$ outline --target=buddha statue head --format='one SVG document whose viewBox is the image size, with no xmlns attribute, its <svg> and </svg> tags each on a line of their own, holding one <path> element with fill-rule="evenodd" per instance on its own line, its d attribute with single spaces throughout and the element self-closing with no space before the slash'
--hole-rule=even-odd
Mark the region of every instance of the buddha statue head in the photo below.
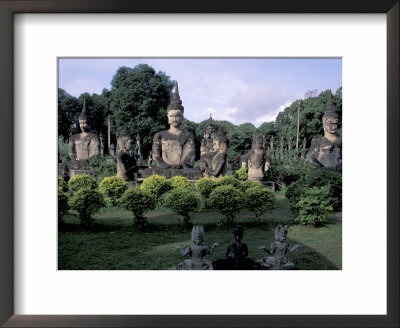
<svg viewBox="0 0 400 328">
<path fill-rule="evenodd" d="M 178 88 L 178 84 L 176 81 L 175 87 L 175 91 L 170 103 L 167 109 L 168 121 L 168 122 L 172 128 L 173 127 L 179 130 L 181 123 L 182 125 L 184 108 L 182 105 L 182 101 L 180 99 L 180 97 Z"/>
<path fill-rule="evenodd" d="M 257 150 L 259 151 L 264 149 L 264 137 L 259 135 L 258 136 L 254 136 L 253 139 L 252 146 L 252 150 Z"/>
<path fill-rule="evenodd" d="M 226 132 L 221 129 L 220 128 L 217 132 L 212 134 L 213 146 L 213 150 L 219 153 L 226 153 L 228 148 L 228 140 L 225 133 Z"/>
<path fill-rule="evenodd" d="M 330 92 L 329 96 L 327 108 L 322 118 L 324 130 L 325 133 L 334 134 L 336 134 L 337 128 L 338 130 L 338 125 L 339 117 L 334 108 L 332 102 L 332 95 Z"/>
<path fill-rule="evenodd" d="M 79 125 L 82 132 L 89 132 L 88 120 L 86 112 L 86 102 L 84 99 L 82 111 L 80 114 L 79 119 Z"/>
<path fill-rule="evenodd" d="M 239 242 L 242 240 L 244 234 L 244 230 L 242 226 L 240 225 L 236 225 L 233 231 L 235 240 Z"/>
<path fill-rule="evenodd" d="M 191 239 L 195 245 L 200 245 L 203 243 L 205 235 L 205 232 L 203 226 L 197 225 L 193 227 L 191 237 Z"/>
<path fill-rule="evenodd" d="M 204 138 L 209 139 L 214 132 L 215 134 L 216 128 L 217 127 L 213 124 L 212 123 L 212 117 L 210 112 L 210 116 L 209 121 L 205 129 Z"/>
<path fill-rule="evenodd" d="M 287 225 L 279 224 L 278 225 L 275 230 L 275 240 L 278 241 L 282 242 L 286 240 L 287 233 L 288 231 L 288 227 Z"/>
<path fill-rule="evenodd" d="M 131 151 L 133 142 L 132 136 L 126 128 L 124 128 L 120 133 L 118 137 L 117 143 L 117 147 L 118 151 L 126 152 L 128 153 Z"/>
</svg>

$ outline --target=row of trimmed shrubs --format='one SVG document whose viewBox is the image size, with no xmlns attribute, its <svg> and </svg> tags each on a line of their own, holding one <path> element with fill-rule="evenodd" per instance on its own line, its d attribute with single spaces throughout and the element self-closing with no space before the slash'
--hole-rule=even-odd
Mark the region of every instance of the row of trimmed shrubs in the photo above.
<svg viewBox="0 0 400 328">
<path fill-rule="evenodd" d="M 117 176 L 107 177 L 102 180 L 98 188 L 96 180 L 86 175 L 77 175 L 67 183 L 59 179 L 58 208 L 60 221 L 70 208 L 77 211 L 82 224 L 89 226 L 92 222 L 92 216 L 104 206 L 120 206 L 133 213 L 135 225 L 143 228 L 147 223 L 144 213 L 155 208 L 158 203 L 171 209 L 182 216 L 185 225 L 190 225 L 191 215 L 202 207 L 214 208 L 224 215 L 228 223 L 232 223 L 233 219 L 240 209 L 245 207 L 254 213 L 256 221 L 260 221 L 263 214 L 275 207 L 275 196 L 269 189 L 263 188 L 260 183 L 248 181 L 240 181 L 232 176 L 226 176 L 218 179 L 208 178 L 202 178 L 195 183 L 194 190 L 187 178 L 180 176 L 174 177 L 168 180 L 164 177 L 155 174 L 144 180 L 139 188 L 129 188 L 126 182 Z"/>
</svg>

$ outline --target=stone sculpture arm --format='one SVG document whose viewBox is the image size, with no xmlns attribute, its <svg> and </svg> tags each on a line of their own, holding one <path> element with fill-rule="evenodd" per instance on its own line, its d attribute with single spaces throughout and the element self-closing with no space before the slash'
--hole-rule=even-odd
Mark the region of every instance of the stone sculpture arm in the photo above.
<svg viewBox="0 0 400 328">
<path fill-rule="evenodd" d="M 90 143 L 90 147 L 88 157 L 90 158 L 92 157 L 100 154 L 100 141 L 98 136 L 93 134 Z"/>
<path fill-rule="evenodd" d="M 211 247 L 207 250 L 207 254 L 211 255 L 213 253 L 216 246 L 220 246 L 219 245 L 218 243 L 213 243 Z"/>
<path fill-rule="evenodd" d="M 72 136 L 69 140 L 69 156 L 71 160 L 76 160 L 76 152 L 75 141 L 73 137 Z"/>
<path fill-rule="evenodd" d="M 292 247 L 288 247 L 288 252 L 290 253 L 296 251 L 300 246 L 301 248 L 301 246 L 297 244 Z"/>
<path fill-rule="evenodd" d="M 269 169 L 270 163 L 268 159 L 267 159 L 264 166 L 264 172 L 267 172 Z"/>
<path fill-rule="evenodd" d="M 205 170 L 208 175 L 216 176 L 220 173 L 222 168 L 225 163 L 226 159 L 226 156 L 221 156 L 220 154 L 216 154 L 218 155 L 215 155 L 212 161 L 212 167 L 207 167 Z"/>
<path fill-rule="evenodd" d="M 310 153 L 309 151 L 310 157 L 310 163 L 316 166 L 320 166 L 320 164 L 317 158 L 318 158 L 319 150 L 319 141 L 315 139 L 312 139 L 310 149 Z"/>
<path fill-rule="evenodd" d="M 153 160 L 157 162 L 161 168 L 170 168 L 170 164 L 169 166 L 162 158 L 162 150 L 161 137 L 159 133 L 156 133 L 153 138 L 152 151 Z"/>
<path fill-rule="evenodd" d="M 261 246 L 259 249 L 266 251 L 267 253 L 271 255 L 275 253 L 276 249 L 276 247 L 274 243 L 271 243 L 269 250 L 266 246 Z"/>
<path fill-rule="evenodd" d="M 182 256 L 192 255 L 191 254 L 191 249 L 189 245 L 184 251 L 182 248 L 183 247 L 177 246 L 174 247 L 179 250 Z"/>
<path fill-rule="evenodd" d="M 191 168 L 194 166 L 195 156 L 194 135 L 190 134 L 185 142 L 183 146 L 182 152 L 181 163 L 184 169 L 185 168 Z"/>
</svg>

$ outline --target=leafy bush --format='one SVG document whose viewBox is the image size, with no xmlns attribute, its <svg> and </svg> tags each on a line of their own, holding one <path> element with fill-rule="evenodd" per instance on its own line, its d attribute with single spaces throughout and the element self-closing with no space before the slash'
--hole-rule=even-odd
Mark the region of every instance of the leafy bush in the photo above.
<svg viewBox="0 0 400 328">
<path fill-rule="evenodd" d="M 259 188 L 263 188 L 262 184 L 259 182 L 247 180 L 242 182 L 241 182 L 240 186 L 240 190 L 244 192 L 248 189 L 251 188 L 257 187 Z"/>
<path fill-rule="evenodd" d="M 306 186 L 311 187 L 321 187 L 329 185 L 330 189 L 329 197 L 334 211 L 341 211 L 342 207 L 342 174 L 339 172 L 322 168 L 312 168 L 306 176 L 305 179 Z"/>
<path fill-rule="evenodd" d="M 200 192 L 200 193 L 205 199 L 209 199 L 208 198 L 211 193 L 217 186 L 218 185 L 216 180 L 212 178 L 206 177 L 204 177 L 195 182 L 195 189 Z"/>
<path fill-rule="evenodd" d="M 144 217 L 144 213 L 155 208 L 156 204 L 156 200 L 155 196 L 148 191 L 138 188 L 131 188 L 126 191 L 120 199 L 120 203 L 124 208 L 133 213 L 134 217 L 134 224 L 139 228 L 143 228 L 148 224 L 146 218 Z"/>
<path fill-rule="evenodd" d="M 58 178 L 58 188 L 62 190 L 64 192 L 68 192 L 68 185 L 66 181 L 60 178 Z"/>
<path fill-rule="evenodd" d="M 145 179 L 142 183 L 140 187 L 140 189 L 148 192 L 152 194 L 153 196 L 158 197 L 167 192 L 170 188 L 169 184 L 165 177 L 159 175 L 153 174 L 153 175 Z"/>
<path fill-rule="evenodd" d="M 255 213 L 255 222 L 261 222 L 261 216 L 266 212 L 273 209 L 275 206 L 276 198 L 272 191 L 267 188 L 254 187 L 246 190 L 245 193 L 245 203 L 247 208 L 251 211 Z"/>
<path fill-rule="evenodd" d="M 174 189 L 179 188 L 183 188 L 187 189 L 192 190 L 192 186 L 191 184 L 187 178 L 182 176 L 175 176 L 168 180 L 171 188 Z"/>
<path fill-rule="evenodd" d="M 169 208 L 175 211 L 182 216 L 185 224 L 187 226 L 191 225 L 190 218 L 191 214 L 196 211 L 200 209 L 201 203 L 201 199 L 199 195 L 195 191 L 182 187 L 171 190 L 167 195 L 165 199 L 164 205 Z"/>
<path fill-rule="evenodd" d="M 96 180 L 89 176 L 84 174 L 80 174 L 82 175 L 77 175 L 73 177 L 73 178 L 69 180 L 68 185 L 70 191 L 75 192 L 83 188 L 90 189 L 95 189 L 97 188 L 97 184 Z"/>
<path fill-rule="evenodd" d="M 298 210 L 298 202 L 300 199 L 304 194 L 307 189 L 307 187 L 303 179 L 297 181 L 290 184 L 287 188 L 285 192 L 285 197 L 289 199 L 290 202 L 290 206 L 292 211 L 297 212 Z"/>
<path fill-rule="evenodd" d="M 221 177 L 218 181 L 218 186 L 225 186 L 230 185 L 238 189 L 240 188 L 240 182 L 235 177 L 230 175 L 228 175 Z"/>
<path fill-rule="evenodd" d="M 237 180 L 242 181 L 246 181 L 248 178 L 247 171 L 248 170 L 244 167 L 241 168 L 234 172 L 236 173 L 234 175 Z"/>
<path fill-rule="evenodd" d="M 228 224 L 233 224 L 233 220 L 235 216 L 244 205 L 243 198 L 243 193 L 231 185 L 227 185 L 225 186 L 219 186 L 214 189 L 211 193 L 208 200 L 209 206 L 216 208 L 216 209 L 225 216 Z"/>
<path fill-rule="evenodd" d="M 69 209 L 68 200 L 68 196 L 66 192 L 64 192 L 59 186 L 58 191 L 58 220 L 61 221 L 62 219 L 68 211 Z"/>
<path fill-rule="evenodd" d="M 97 179 L 99 181 L 103 181 L 101 180 L 105 178 L 103 177 L 115 176 L 117 173 L 117 169 L 116 162 L 114 158 L 110 156 L 101 156 L 97 155 L 88 160 L 88 165 L 92 167 L 94 171 L 94 175 Z"/>
<path fill-rule="evenodd" d="M 294 182 L 304 178 L 308 174 L 311 169 L 311 164 L 307 160 L 303 159 L 292 159 L 290 166 L 284 160 L 278 159 L 273 159 L 270 164 L 269 169 L 266 173 L 266 179 L 273 181 L 280 187 L 287 186 Z"/>
<path fill-rule="evenodd" d="M 295 220 L 295 222 L 300 223 L 304 225 L 308 224 L 316 226 L 322 225 L 322 223 L 326 222 L 328 214 L 332 209 L 329 199 L 329 195 L 330 191 L 328 186 L 323 187 L 315 187 L 307 189 L 303 197 L 299 200 L 298 204 L 299 212 L 299 216 Z"/>
<path fill-rule="evenodd" d="M 70 209 L 76 210 L 79 214 L 79 218 L 82 225 L 92 225 L 92 215 L 99 211 L 103 207 L 105 206 L 105 202 L 100 192 L 96 190 L 87 188 L 81 188 L 73 194 L 69 202 Z"/>
<path fill-rule="evenodd" d="M 128 187 L 128 183 L 121 178 L 117 176 L 113 176 L 111 177 L 105 177 L 101 182 L 99 186 L 99 191 L 109 197 L 113 206 L 117 205 L 117 201 L 123 194 L 127 189 Z"/>
</svg>

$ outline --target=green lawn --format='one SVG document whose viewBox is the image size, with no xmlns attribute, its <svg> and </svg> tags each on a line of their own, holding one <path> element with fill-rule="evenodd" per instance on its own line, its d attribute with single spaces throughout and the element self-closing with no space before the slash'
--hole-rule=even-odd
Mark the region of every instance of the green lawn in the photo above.
<svg viewBox="0 0 400 328">
<path fill-rule="evenodd" d="M 175 245 L 185 246 L 189 244 L 191 231 L 183 229 L 181 217 L 173 212 L 164 208 L 160 207 L 146 215 L 151 225 L 149 231 L 139 232 L 133 226 L 133 217 L 130 212 L 117 208 L 106 208 L 94 216 L 95 225 L 92 231 L 84 231 L 78 224 L 78 220 L 75 214 L 71 212 L 64 217 L 64 224 L 59 225 L 58 244 L 58 269 L 63 270 L 146 270 L 151 269 L 174 270 L 177 264 L 183 260 L 179 252 L 175 249 Z M 252 222 L 253 214 L 245 210 L 241 211 L 235 219 L 235 224 L 243 225 L 245 232 L 243 242 L 247 243 L 249 251 L 249 257 L 253 259 L 260 259 L 267 254 L 258 248 L 263 245 L 268 246 L 274 239 L 274 227 L 280 222 L 289 224 L 288 240 L 291 245 L 298 244 L 302 245 L 296 252 L 289 254 L 288 258 L 296 264 L 299 270 L 334 270 L 341 269 L 342 255 L 342 234 L 341 213 L 335 213 L 331 215 L 329 221 L 325 226 L 317 228 L 292 224 L 294 217 L 290 211 L 288 202 L 281 193 L 277 193 L 277 208 L 263 216 L 263 223 L 257 225 Z M 205 227 L 206 233 L 205 244 L 210 245 L 216 241 L 220 244 L 212 255 L 205 258 L 211 261 L 225 257 L 226 248 L 233 240 L 232 228 L 226 227 L 221 223 L 223 216 L 211 210 L 203 210 L 192 217 L 193 224 L 201 224 Z"/>
</svg>

